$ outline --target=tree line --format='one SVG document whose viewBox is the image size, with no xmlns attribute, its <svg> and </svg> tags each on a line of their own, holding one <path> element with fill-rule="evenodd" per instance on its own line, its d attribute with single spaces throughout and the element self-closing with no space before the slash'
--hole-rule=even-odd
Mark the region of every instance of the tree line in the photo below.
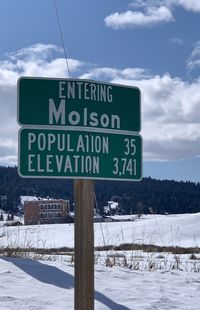
<svg viewBox="0 0 200 310">
<path fill-rule="evenodd" d="M 109 200 L 117 201 L 119 206 L 118 212 L 123 214 L 154 213 L 162 214 L 171 213 L 189 213 L 200 212 L 200 183 L 186 182 L 181 181 L 181 182 L 171 180 L 157 180 L 150 178 L 143 178 L 141 182 L 100 181 L 95 181 L 95 191 L 96 199 L 100 213 L 103 213 L 103 208 Z M 58 199 L 70 199 L 72 207 L 74 198 L 73 195 L 73 184 L 72 180 L 22 178 L 18 174 L 17 167 L 8 167 L 0 166 L 0 209 L 11 212 L 17 212 L 20 201 L 20 196 L 24 195 L 40 197 L 48 197 Z"/>
</svg>

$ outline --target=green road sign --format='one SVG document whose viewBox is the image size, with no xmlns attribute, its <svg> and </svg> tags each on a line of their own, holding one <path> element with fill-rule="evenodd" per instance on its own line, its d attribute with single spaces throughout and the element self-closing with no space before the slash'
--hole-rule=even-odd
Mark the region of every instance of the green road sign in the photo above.
<svg viewBox="0 0 200 310">
<path fill-rule="evenodd" d="M 137 181 L 142 178 L 142 140 L 140 134 L 125 134 L 99 133 L 88 131 L 52 129 L 27 128 L 22 128 L 19 132 L 19 174 L 23 177 L 63 178 L 84 178 L 112 180 L 122 180 Z"/>
<path fill-rule="evenodd" d="M 72 129 L 76 127 L 87 129 L 92 128 L 96 131 L 112 132 L 121 131 L 139 132 L 141 128 L 140 90 L 135 87 L 118 85 L 106 83 L 102 83 L 89 80 L 37 78 L 31 78 L 23 77 L 18 80 L 18 122 L 20 125 L 35 126 L 57 126 L 68 127 L 68 129 Z"/>
</svg>

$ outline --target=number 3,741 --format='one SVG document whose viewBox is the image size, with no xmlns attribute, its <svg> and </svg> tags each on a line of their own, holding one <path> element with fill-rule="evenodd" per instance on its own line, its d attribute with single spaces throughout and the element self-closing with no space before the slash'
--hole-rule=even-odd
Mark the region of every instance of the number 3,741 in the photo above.
<svg viewBox="0 0 200 310">
<path fill-rule="evenodd" d="M 114 166 L 113 170 L 113 174 L 116 175 L 122 176 L 127 174 L 130 175 L 136 175 L 136 159 L 128 158 L 120 158 L 114 157 L 113 160 Z"/>
</svg>

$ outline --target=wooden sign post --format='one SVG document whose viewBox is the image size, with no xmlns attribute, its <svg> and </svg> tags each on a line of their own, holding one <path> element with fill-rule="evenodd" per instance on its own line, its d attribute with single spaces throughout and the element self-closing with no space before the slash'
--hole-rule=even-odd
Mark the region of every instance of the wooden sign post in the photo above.
<svg viewBox="0 0 200 310">
<path fill-rule="evenodd" d="M 78 179 L 74 181 L 74 189 L 75 211 L 75 310 L 94 310 L 94 234 L 93 225 L 94 203 L 94 180 L 84 180 Z"/>
</svg>

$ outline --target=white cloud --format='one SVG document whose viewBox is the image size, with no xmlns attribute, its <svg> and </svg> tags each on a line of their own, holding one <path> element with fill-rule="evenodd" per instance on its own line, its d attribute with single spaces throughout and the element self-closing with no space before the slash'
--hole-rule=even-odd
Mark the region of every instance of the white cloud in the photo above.
<svg viewBox="0 0 200 310">
<path fill-rule="evenodd" d="M 8 54 L 8 57 L 12 60 L 26 59 L 27 60 L 44 60 L 48 58 L 48 57 L 52 55 L 52 52 L 60 52 L 62 51 L 61 48 L 55 45 L 51 44 L 45 44 L 40 43 L 27 47 L 23 48 L 15 52 L 11 53 Z"/>
<path fill-rule="evenodd" d="M 171 37 L 170 42 L 174 44 L 180 45 L 184 44 L 184 41 L 182 39 L 178 38 L 172 38 Z"/>
<path fill-rule="evenodd" d="M 195 69 L 200 67 L 200 41 L 198 41 L 195 45 L 193 50 L 188 60 L 187 61 L 187 67 L 189 74 L 192 70 L 196 70 Z"/>
<path fill-rule="evenodd" d="M 7 55 L 7 59 L 0 62 L 0 122 L 1 126 L 0 135 L 0 164 L 3 163 L 17 164 L 17 132 L 18 132 L 16 103 L 17 101 L 16 89 L 17 81 L 20 76 L 29 76 L 52 77 L 68 77 L 67 69 L 65 59 L 55 56 L 61 54 L 61 49 L 55 45 L 35 44 L 35 45 L 28 47 Z M 68 59 L 70 70 L 74 73 L 85 65 L 83 62 L 75 59 Z"/>
<path fill-rule="evenodd" d="M 127 5 L 131 8 L 137 9 L 135 8 L 140 8 L 155 7 L 166 6 L 167 3 L 168 5 L 168 1 L 166 0 L 136 0 L 132 2 Z"/>
<path fill-rule="evenodd" d="M 171 22 L 175 20 L 172 11 L 179 7 L 188 11 L 197 12 L 195 13 L 200 13 L 200 0 L 138 0 L 130 3 L 128 6 L 131 10 L 128 10 L 124 12 L 116 12 L 111 14 L 104 19 L 106 26 L 110 27 L 116 30 L 124 28 L 137 27 L 137 26 L 144 27 L 156 25 L 162 23 Z"/>
<path fill-rule="evenodd" d="M 163 6 L 159 7 L 152 7 L 146 8 L 146 9 L 145 13 L 137 11 L 131 11 L 129 10 L 125 12 L 119 13 L 114 13 L 110 15 L 105 18 L 105 23 L 108 27 L 112 27 L 113 29 L 117 29 L 129 27 L 140 26 L 150 26 L 156 24 L 173 21 L 173 16 L 171 12 L 167 7 Z"/>
<path fill-rule="evenodd" d="M 180 6 L 189 11 L 198 12 L 200 12 L 200 1 L 198 0 L 175 0 L 177 1 L 173 1 L 175 5 Z"/>
<path fill-rule="evenodd" d="M 5 87 L 7 86 L 0 86 L 0 127 L 0 163 L 2 162 L 7 163 L 5 162 L 13 163 L 13 161 L 11 162 L 7 160 L 11 158 L 9 157 L 15 158 L 15 164 L 17 161 L 17 132 L 18 128 L 16 118 L 17 111 L 16 106 L 16 87 L 11 86 Z"/>
<path fill-rule="evenodd" d="M 142 99 L 142 133 L 144 140 L 144 160 L 162 160 L 181 159 L 200 156 L 200 125 L 199 127 L 200 111 L 199 107 L 200 103 L 200 80 L 190 84 L 178 78 L 173 78 L 168 74 L 161 76 L 142 77 L 137 79 L 132 79 L 129 74 L 129 70 L 116 71 L 114 77 L 111 73 L 110 82 L 127 85 L 137 86 L 141 89 Z M 95 71 L 94 70 L 90 72 L 90 78 L 95 78 L 100 69 Z"/>
<path fill-rule="evenodd" d="M 127 68 L 123 70 L 116 69 L 107 67 L 102 67 L 104 68 L 96 68 L 92 69 L 88 72 L 80 76 L 80 78 L 85 79 L 107 80 L 113 79 L 121 77 L 122 79 L 125 78 L 135 79 L 148 78 L 151 76 L 149 71 L 141 68 Z"/>
<path fill-rule="evenodd" d="M 162 5 L 172 9 L 174 7 L 181 7 L 185 9 L 186 10 L 196 12 L 200 12 L 200 1 L 198 0 L 138 0 L 131 2 L 129 5 L 129 7 L 133 8 L 152 7 L 157 7 L 162 6 Z"/>
<path fill-rule="evenodd" d="M 59 47 L 49 44 L 35 44 L 35 45 L 25 48 L 13 53 L 7 55 L 8 59 L 4 61 L 0 61 L 0 86 L 6 85 L 15 86 L 19 76 L 29 76 L 58 77 L 68 77 L 67 67 L 66 64 L 66 60 L 57 56 L 63 51 Z M 76 59 L 68 59 L 70 69 L 73 73 L 80 68 L 86 64 Z"/>
<path fill-rule="evenodd" d="M 125 68 L 121 70 L 117 68 L 108 68 L 110 67 L 99 68 L 92 66 L 84 73 L 80 74 L 81 68 L 85 69 L 83 61 L 70 59 L 70 68 L 72 72 L 79 73 L 79 77 L 83 78 L 107 81 L 119 84 L 137 86 L 141 89 L 142 97 L 142 133 L 144 140 L 144 160 L 161 160 L 182 159 L 190 157 L 200 156 L 200 128 L 199 124 L 200 114 L 200 80 L 188 83 L 179 78 L 173 78 L 169 74 L 159 75 L 154 75 L 147 70 L 140 68 Z M 32 55 L 26 55 L 25 48 L 21 53 L 20 51 L 5 60 L 0 62 L 0 122 L 1 126 L 0 143 L 0 163 L 4 163 L 17 164 L 17 135 L 18 127 L 16 119 L 16 86 L 17 78 L 21 75 L 40 76 L 63 77 L 67 77 L 67 72 L 63 58 L 53 56 L 53 54 L 46 53 L 46 59 L 44 55 L 45 48 L 44 45 L 41 58 L 37 47 L 37 58 L 34 54 L 34 48 L 26 49 L 32 51 Z M 193 54 L 196 58 L 198 52 L 194 50 Z M 46 49 L 50 52 L 49 45 Z M 15 55 L 19 54 L 19 58 Z"/>
<path fill-rule="evenodd" d="M 195 46 L 191 54 L 191 58 L 200 57 L 200 41 L 198 41 L 195 45 Z"/>
</svg>

